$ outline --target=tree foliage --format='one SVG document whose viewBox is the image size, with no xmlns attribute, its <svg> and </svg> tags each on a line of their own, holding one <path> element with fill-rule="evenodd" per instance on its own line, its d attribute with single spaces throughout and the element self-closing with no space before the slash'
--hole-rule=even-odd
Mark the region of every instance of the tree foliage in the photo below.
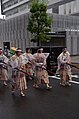
<svg viewBox="0 0 79 119">
<path fill-rule="evenodd" d="M 46 41 L 44 40 L 49 39 L 49 36 L 48 38 L 47 33 L 51 31 L 51 19 L 46 12 L 47 12 L 47 5 L 41 0 L 32 0 L 32 5 L 31 6 L 30 13 L 31 13 L 29 18 L 28 29 L 32 34 L 33 37 L 32 37 L 31 41 L 39 43 L 38 44 L 38 46 L 40 41 Z"/>
</svg>

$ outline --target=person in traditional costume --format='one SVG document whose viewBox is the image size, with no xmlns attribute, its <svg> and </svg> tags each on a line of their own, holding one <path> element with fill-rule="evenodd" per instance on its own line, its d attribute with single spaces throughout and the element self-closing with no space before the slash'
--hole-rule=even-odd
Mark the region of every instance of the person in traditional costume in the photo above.
<svg viewBox="0 0 79 119">
<path fill-rule="evenodd" d="M 71 68 L 69 64 L 71 64 L 71 59 L 69 51 L 68 53 L 66 46 L 63 50 L 63 52 L 59 55 L 57 59 L 58 63 L 58 68 L 56 73 L 59 72 L 61 80 L 60 78 L 60 85 L 65 86 L 67 85 L 70 86 L 72 85 L 68 82 L 71 80 L 72 80 L 71 73 Z"/>
<path fill-rule="evenodd" d="M 26 65 L 26 71 L 28 74 L 33 76 L 33 72 L 34 74 L 33 69 L 33 56 L 31 52 L 30 48 L 26 48 L 26 58 L 28 59 L 28 63 Z M 30 76 L 29 79 L 31 78 Z"/>
<path fill-rule="evenodd" d="M 49 85 L 48 71 L 47 73 L 46 68 L 46 58 L 43 52 L 43 48 L 39 48 L 41 49 L 38 49 L 37 53 L 36 53 L 33 55 L 35 59 L 36 65 L 36 74 L 37 80 L 33 86 L 37 88 L 39 87 L 42 82 L 43 81 L 46 85 L 47 89 L 52 88 L 53 87 Z"/>
<path fill-rule="evenodd" d="M 3 53 L 3 51 L 1 47 L 0 50 L 0 80 L 3 80 L 4 84 L 4 86 L 7 86 L 8 76 L 8 66 L 7 65 L 9 60 Z"/>
<path fill-rule="evenodd" d="M 26 64 L 26 75 L 27 73 L 26 77 L 27 83 L 29 79 L 33 79 L 34 70 L 32 69 L 34 69 L 34 65 L 33 61 L 34 59 L 32 54 L 30 48 L 26 48 L 26 51 L 23 55 L 25 56 Z"/>
<path fill-rule="evenodd" d="M 27 82 L 26 82 L 26 76 L 27 74 L 26 74 L 26 61 L 25 58 L 23 54 L 22 55 L 20 55 L 19 59 L 20 59 L 20 65 L 19 65 L 19 68 L 21 71 L 19 71 L 18 78 L 19 78 L 19 87 L 20 87 L 20 93 L 21 93 L 21 96 L 25 96 L 25 90 L 27 89 Z M 23 71 L 23 72 L 20 72 Z M 24 73 L 25 72 L 25 73 Z"/>
<path fill-rule="evenodd" d="M 10 58 L 10 63 L 12 67 L 12 77 L 13 81 L 12 88 L 12 94 L 14 94 L 15 90 L 20 90 L 20 94 L 21 96 L 25 96 L 25 93 L 24 95 L 25 92 L 24 93 L 25 90 L 26 89 L 27 89 L 25 77 L 25 74 L 19 70 L 25 71 L 23 70 L 25 70 L 25 64 L 23 62 L 23 58 L 21 52 L 21 50 L 19 49 L 17 49 L 16 52 L 17 53 Z"/>
</svg>

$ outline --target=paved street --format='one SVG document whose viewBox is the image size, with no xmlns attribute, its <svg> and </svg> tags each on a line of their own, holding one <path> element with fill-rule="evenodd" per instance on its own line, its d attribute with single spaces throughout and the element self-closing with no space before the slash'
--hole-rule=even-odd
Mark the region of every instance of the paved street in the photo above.
<svg viewBox="0 0 79 119">
<path fill-rule="evenodd" d="M 33 83 L 33 81 L 29 81 L 28 86 L 28 90 L 26 92 L 26 97 L 20 97 L 18 93 L 17 91 L 15 95 L 16 96 L 12 96 L 11 94 L 10 85 L 9 83 L 8 87 L 3 87 L 1 82 L 0 87 L 0 119 L 79 119 L 79 84 L 72 83 L 72 86 L 70 87 L 63 87 L 59 85 L 59 81 L 57 77 L 54 78 L 50 78 L 50 81 L 53 87 L 53 89 L 49 91 L 44 89 L 46 87 L 41 87 L 41 89 L 36 89 L 32 87 Z M 77 81 L 79 80 L 78 76 L 77 78 L 74 78 L 72 79 Z"/>
<path fill-rule="evenodd" d="M 60 77 L 58 76 L 56 76 L 50 77 L 50 81 L 53 88 L 52 90 L 45 90 L 45 86 L 43 87 L 42 85 L 41 89 L 37 89 L 33 88 L 33 81 L 29 81 L 28 86 L 28 88 L 26 92 L 26 97 L 20 97 L 19 93 L 17 91 L 15 95 L 16 96 L 11 95 L 11 85 L 9 82 L 8 87 L 3 87 L 3 85 L 1 81 L 0 84 L 0 119 L 64 119 L 79 119 L 79 84 L 79 70 L 74 68 L 73 67 L 73 71 L 72 78 L 73 76 L 72 86 L 70 87 L 63 87 L 59 85 L 59 81 Z M 73 58 L 72 61 L 78 62 L 78 60 L 77 58 Z M 8 73 L 11 74 L 11 73 L 12 72 Z"/>
<path fill-rule="evenodd" d="M 0 119 L 79 119 L 79 5 L 79 0 L 0 0 L 0 17 L 1 15 L 0 22 L 0 69 L 1 67 L 0 74 L 0 112 Z M 35 85 L 37 88 L 34 87 L 35 82 L 36 83 L 36 77 L 32 77 L 35 79 L 29 78 L 29 76 L 34 73 L 37 78 L 44 79 L 38 82 L 39 83 L 44 82 L 48 84 L 49 82 L 46 78 L 49 75 L 50 84 L 49 84 L 52 89 L 47 89 L 46 84 Z M 65 75 L 67 73 L 71 79 L 68 83 L 68 75 L 66 78 Z M 27 78 L 25 83 L 24 73 Z M 6 69 L 8 72 L 8 76 L 6 71 L 2 69 Z M 48 75 L 44 71 L 44 70 L 48 72 Z M 60 83 L 60 75 L 62 79 Z M 19 91 L 15 91 L 15 89 L 19 89 Z M 64 73 L 62 69 L 66 70 Z M 27 87 L 27 89 L 24 93 L 24 91 Z M 22 80 L 17 81 L 21 78 Z M 31 71 L 33 67 L 33 72 Z M 25 85 L 27 81 L 27 86 Z M 11 79 L 14 78 L 14 80 Z"/>
</svg>

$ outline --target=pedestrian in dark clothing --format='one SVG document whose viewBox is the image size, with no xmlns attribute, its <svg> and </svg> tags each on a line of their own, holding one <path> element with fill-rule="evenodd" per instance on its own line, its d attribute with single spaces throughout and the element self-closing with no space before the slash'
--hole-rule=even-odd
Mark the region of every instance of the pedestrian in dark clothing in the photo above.
<svg viewBox="0 0 79 119">
<path fill-rule="evenodd" d="M 51 52 L 47 58 L 46 60 L 47 64 L 47 69 L 49 72 L 48 71 L 49 75 L 53 75 L 56 71 L 57 66 L 56 68 L 57 65 L 57 60 L 55 55 L 54 52 Z"/>
<path fill-rule="evenodd" d="M 6 45 L 4 48 L 4 51 L 3 52 L 6 57 L 9 57 L 9 51 Z"/>
</svg>

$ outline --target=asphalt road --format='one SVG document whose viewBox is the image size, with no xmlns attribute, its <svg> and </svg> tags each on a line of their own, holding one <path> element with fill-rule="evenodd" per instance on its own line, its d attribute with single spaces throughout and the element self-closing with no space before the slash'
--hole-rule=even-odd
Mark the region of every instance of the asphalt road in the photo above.
<svg viewBox="0 0 79 119">
<path fill-rule="evenodd" d="M 54 88 L 50 90 L 46 90 L 45 87 L 45 86 L 40 88 L 42 89 L 37 89 L 33 88 L 33 81 L 29 81 L 28 86 L 28 88 L 26 92 L 26 97 L 20 97 L 19 93 L 17 91 L 15 95 L 16 96 L 12 96 L 11 94 L 11 91 L 10 84 L 8 84 L 8 87 L 4 87 L 1 81 L 0 88 L 0 119 L 79 119 L 79 84 L 74 84 L 73 82 L 71 87 L 63 87 L 59 85 L 59 80 L 52 78 L 50 78 L 50 82 L 53 87 Z M 75 80 L 75 78 L 72 79 Z"/>
</svg>

